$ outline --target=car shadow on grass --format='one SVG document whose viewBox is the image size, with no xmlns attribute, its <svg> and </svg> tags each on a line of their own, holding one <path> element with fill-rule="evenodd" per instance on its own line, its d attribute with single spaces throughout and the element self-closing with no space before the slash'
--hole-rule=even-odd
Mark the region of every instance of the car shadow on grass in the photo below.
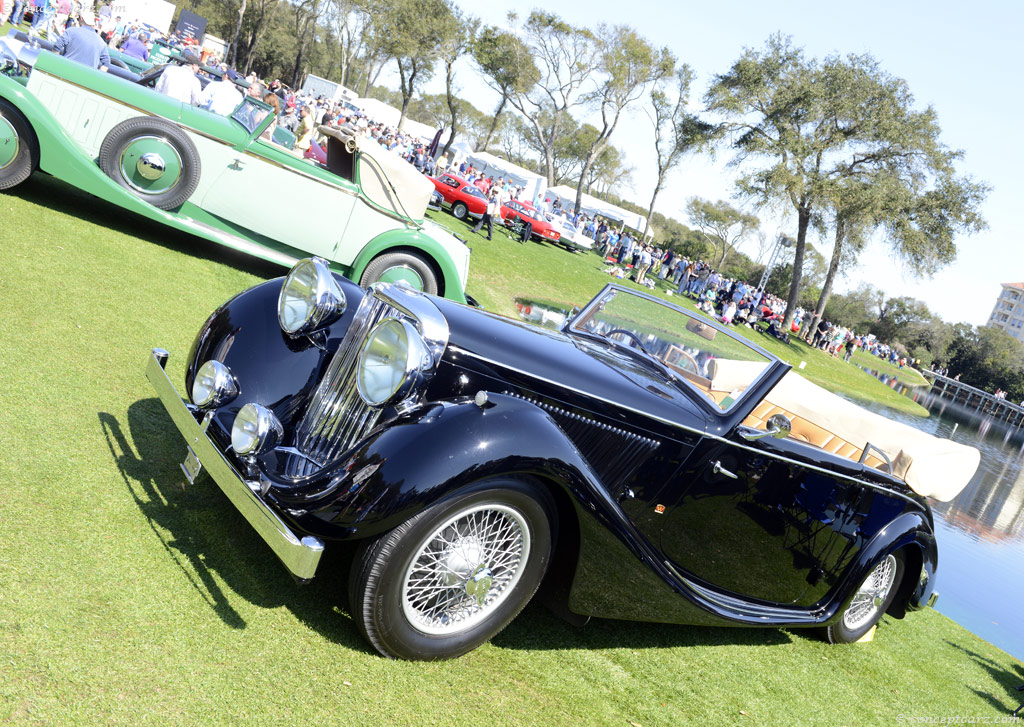
<svg viewBox="0 0 1024 727">
<path fill-rule="evenodd" d="M 248 624 L 233 604 L 237 596 L 261 608 L 288 607 L 300 621 L 332 642 L 358 651 L 371 652 L 347 614 L 347 573 L 351 552 L 342 547 L 327 547 L 318 569 L 318 577 L 306 585 L 298 586 L 266 544 L 208 476 L 200 473 L 194 485 L 189 485 L 179 465 L 186 452 L 185 444 L 158 398 L 137 401 L 129 407 L 126 425 L 107 412 L 98 413 L 99 424 L 130 496 L 146 518 L 155 539 L 206 604 L 229 628 L 244 629 Z"/>
<path fill-rule="evenodd" d="M 105 201 L 45 173 L 37 172 L 24 183 L 6 193 L 31 203 L 108 229 L 117 233 L 137 238 L 141 242 L 149 243 L 193 257 L 213 261 L 268 280 L 283 275 L 285 267 L 197 237 L 146 218 Z"/>
<path fill-rule="evenodd" d="M 792 640 L 790 634 L 780 629 L 731 628 L 613 620 L 593 618 L 583 626 L 574 626 L 563 620 L 535 600 L 507 627 L 491 641 L 496 647 L 510 649 L 543 650 L 624 648 L 639 649 L 652 649 L 721 646 L 760 646 L 789 644 Z"/>
<path fill-rule="evenodd" d="M 1013 669 L 1009 670 L 1003 665 L 986 656 L 964 646 L 945 639 L 946 643 L 951 647 L 963 653 L 972 659 L 987 672 L 994 681 L 1005 688 L 1010 697 L 1001 698 L 986 691 L 972 687 L 971 691 L 991 705 L 995 709 L 999 711 L 1013 711 L 1024 702 L 1024 691 L 1019 690 L 1024 683 L 1024 664 L 1017 662 L 1012 665 Z"/>
</svg>

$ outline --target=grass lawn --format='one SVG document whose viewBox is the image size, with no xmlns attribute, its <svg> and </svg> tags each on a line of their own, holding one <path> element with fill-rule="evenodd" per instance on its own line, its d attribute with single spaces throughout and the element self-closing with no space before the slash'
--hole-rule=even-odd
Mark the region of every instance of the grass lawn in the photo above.
<svg viewBox="0 0 1024 727">
<path fill-rule="evenodd" d="M 873 643 L 835 648 L 802 631 L 708 628 L 598 621 L 572 628 L 534 604 L 491 643 L 457 661 L 432 664 L 393 662 L 371 654 L 346 613 L 344 559 L 330 553 L 312 585 L 297 588 L 265 545 L 207 477 L 187 487 L 178 466 L 185 448 L 143 376 L 150 347 L 170 349 L 170 375 L 180 383 L 190 339 L 211 310 L 237 291 L 281 271 L 123 213 L 40 174 L 12 195 L 1 195 L 0 350 L 0 725 L 335 725 L 564 725 L 808 724 L 889 725 L 904 716 L 998 718 L 1016 706 L 1024 665 L 931 610 L 881 624 Z M 474 240 L 473 293 L 492 309 L 509 312 L 508 297 L 527 293 L 557 301 L 582 302 L 604 281 L 597 258 L 532 244 L 522 246 L 498 234 L 493 242 Z M 798 344 L 787 350 L 818 376 L 838 368 L 852 382 L 862 375 Z"/>
</svg>

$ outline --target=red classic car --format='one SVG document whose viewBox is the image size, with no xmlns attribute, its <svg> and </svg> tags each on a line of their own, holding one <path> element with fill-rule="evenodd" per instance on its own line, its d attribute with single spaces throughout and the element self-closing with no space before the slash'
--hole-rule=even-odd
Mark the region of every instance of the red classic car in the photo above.
<svg viewBox="0 0 1024 727">
<path fill-rule="evenodd" d="M 436 178 L 430 178 L 436 189 L 450 207 L 452 213 L 457 219 L 464 220 L 469 216 L 481 217 L 485 211 L 487 204 L 487 197 L 482 191 L 464 178 L 451 174 L 446 173 Z"/>
<path fill-rule="evenodd" d="M 552 225 L 547 214 L 537 209 L 530 203 L 516 200 L 509 200 L 503 207 L 503 219 L 506 225 L 512 226 L 520 222 L 530 224 L 532 228 L 532 237 L 556 243 L 560 241 L 560 234 Z"/>
</svg>

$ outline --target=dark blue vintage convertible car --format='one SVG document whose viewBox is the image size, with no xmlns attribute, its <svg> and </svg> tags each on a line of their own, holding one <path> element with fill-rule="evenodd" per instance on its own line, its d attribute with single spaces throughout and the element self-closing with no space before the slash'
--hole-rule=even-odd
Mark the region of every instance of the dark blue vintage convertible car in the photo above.
<svg viewBox="0 0 1024 727">
<path fill-rule="evenodd" d="M 790 366 L 729 331 L 656 298 L 610 284 L 556 332 L 517 322 L 398 285 L 378 284 L 366 292 L 314 258 L 300 261 L 287 276 L 246 290 L 214 312 L 199 332 L 188 360 L 184 402 L 163 370 L 169 353 L 155 348 L 146 372 L 189 447 L 183 468 L 190 482 L 204 468 L 299 581 L 314 578 L 324 548 L 339 541 L 359 541 L 350 579 L 351 616 L 380 653 L 409 660 L 458 657 L 495 636 L 539 590 L 568 618 L 598 617 L 713 625 L 821 627 L 832 642 L 858 641 L 886 611 L 897 618 L 932 601 L 937 558 L 930 496 L 948 500 L 969 480 L 979 461 L 978 452 L 872 415 L 789 372 Z"/>
</svg>

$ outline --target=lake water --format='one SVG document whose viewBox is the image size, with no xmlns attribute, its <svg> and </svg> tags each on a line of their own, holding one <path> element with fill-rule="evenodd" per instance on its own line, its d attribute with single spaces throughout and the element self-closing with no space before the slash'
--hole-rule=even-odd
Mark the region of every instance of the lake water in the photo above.
<svg viewBox="0 0 1024 727">
<path fill-rule="evenodd" d="M 957 498 L 947 503 L 933 502 L 939 553 L 937 589 L 940 593 L 937 609 L 971 631 L 1020 659 L 1024 659 L 1024 556 L 1024 428 L 1007 426 L 989 417 L 961 407 L 930 393 L 924 393 L 914 398 L 932 414 L 926 419 L 906 415 L 878 406 L 874 410 L 934 435 L 976 447 L 982 454 L 978 472 Z"/>
<path fill-rule="evenodd" d="M 1024 660 L 1024 587 L 1024 427 L 1011 427 L 926 392 L 917 394 L 904 388 L 900 382 L 879 376 L 891 386 L 914 398 L 931 413 L 929 418 L 914 417 L 877 404 L 868 408 L 933 435 L 954 440 L 978 448 L 982 456 L 978 471 L 958 497 L 948 503 L 932 502 L 935 515 L 939 555 L 937 589 L 940 593 L 937 609 L 969 630 L 1019 659 Z M 523 319 L 552 328 L 559 328 L 568 312 L 526 300 L 517 300 L 517 310 Z"/>
</svg>

